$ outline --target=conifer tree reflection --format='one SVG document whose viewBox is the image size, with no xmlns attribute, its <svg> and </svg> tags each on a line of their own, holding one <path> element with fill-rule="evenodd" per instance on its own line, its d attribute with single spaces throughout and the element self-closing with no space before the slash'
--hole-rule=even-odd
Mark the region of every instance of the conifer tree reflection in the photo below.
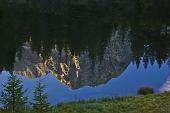
<svg viewBox="0 0 170 113">
<path fill-rule="evenodd" d="M 56 46 L 60 52 L 64 47 L 65 49 L 69 48 L 72 54 L 79 55 L 83 51 L 89 51 L 89 55 L 91 60 L 95 62 L 95 58 L 98 57 L 102 58 L 105 49 L 107 45 L 113 30 L 119 25 L 125 25 L 124 28 L 131 28 L 130 36 L 131 35 L 131 45 L 134 57 L 133 60 L 138 68 L 141 62 L 145 63 L 143 64 L 146 69 L 149 63 L 153 65 L 155 61 L 159 64 L 159 68 L 169 57 L 169 41 L 170 29 L 168 19 L 170 16 L 169 9 L 168 5 L 170 4 L 167 0 L 161 0 L 163 1 L 155 0 L 143 1 L 139 0 L 117 1 L 107 0 L 104 5 L 94 1 L 90 1 L 89 4 L 79 5 L 65 1 L 64 3 L 61 1 L 55 1 L 48 7 L 49 3 L 44 4 L 43 0 L 36 5 L 37 1 L 30 0 L 29 3 L 20 4 L 15 1 L 11 6 L 7 1 L 1 0 L 0 3 L 0 36 L 1 34 L 0 43 L 0 50 L 2 53 L 0 56 L 0 70 L 6 69 L 7 70 L 13 70 L 13 65 L 15 61 L 16 53 L 19 54 L 24 43 L 31 37 L 31 42 L 32 50 L 42 54 L 43 58 L 48 58 L 50 54 L 51 50 Z M 60 7 L 50 7 L 55 5 L 60 3 Z M 61 6 L 67 6 L 64 8 Z"/>
</svg>

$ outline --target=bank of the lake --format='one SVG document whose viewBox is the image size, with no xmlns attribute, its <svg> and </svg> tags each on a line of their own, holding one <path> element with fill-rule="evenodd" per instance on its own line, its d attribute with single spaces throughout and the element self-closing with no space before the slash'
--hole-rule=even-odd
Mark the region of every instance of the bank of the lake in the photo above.
<svg viewBox="0 0 170 113">
<path fill-rule="evenodd" d="M 164 93 L 155 95 L 140 96 L 134 97 L 132 96 L 128 97 L 124 97 L 113 99 L 105 99 L 94 101 L 87 101 L 68 103 L 62 104 L 55 108 L 52 112 L 53 113 L 170 113 L 170 93 Z"/>
<path fill-rule="evenodd" d="M 58 106 L 54 107 L 52 111 L 46 112 L 49 113 L 170 113 L 170 93 L 163 93 L 161 94 L 152 95 L 140 96 L 132 96 L 124 97 L 109 99 L 94 100 L 77 102 L 65 103 L 59 104 Z M 28 110 L 26 111 L 28 112 L 22 112 L 25 113 L 35 113 Z"/>
</svg>

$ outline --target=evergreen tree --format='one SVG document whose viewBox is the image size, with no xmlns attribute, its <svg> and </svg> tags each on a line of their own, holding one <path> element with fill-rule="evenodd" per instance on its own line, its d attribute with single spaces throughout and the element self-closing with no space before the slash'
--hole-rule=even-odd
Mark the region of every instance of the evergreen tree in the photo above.
<svg viewBox="0 0 170 113">
<path fill-rule="evenodd" d="M 45 88 L 45 84 L 44 86 L 41 82 L 42 81 L 38 81 L 37 85 L 34 92 L 34 100 L 35 102 L 33 104 L 33 109 L 34 109 L 36 113 L 42 113 L 46 112 L 50 110 L 50 105 L 47 101 L 48 96 L 47 93 L 44 92 Z"/>
<path fill-rule="evenodd" d="M 24 96 L 24 93 L 27 91 L 23 91 L 23 88 L 22 81 L 16 77 L 16 75 L 12 73 L 8 78 L 8 80 L 6 84 L 5 85 L 3 84 L 4 89 L 3 90 L 1 93 L 1 96 L 0 101 L 2 104 L 5 110 L 6 110 L 13 113 L 19 113 L 22 108 L 22 111 L 25 106 L 27 102 L 27 97 Z"/>
</svg>

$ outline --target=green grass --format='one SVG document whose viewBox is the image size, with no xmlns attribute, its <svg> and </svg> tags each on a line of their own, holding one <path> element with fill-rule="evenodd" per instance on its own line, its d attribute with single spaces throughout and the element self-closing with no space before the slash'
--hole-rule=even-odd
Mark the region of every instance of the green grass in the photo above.
<svg viewBox="0 0 170 113">
<path fill-rule="evenodd" d="M 96 101 L 89 101 L 75 102 L 62 104 L 55 108 L 53 110 L 51 113 L 170 113 L 170 93 L 163 93 L 165 94 L 151 95 L 144 96 L 130 97 L 125 97 L 113 99 L 104 99 Z"/>
<path fill-rule="evenodd" d="M 48 113 L 170 113 L 170 93 L 162 93 L 164 94 L 152 95 L 141 96 L 131 97 L 133 96 L 127 97 L 123 97 L 111 99 L 105 99 L 86 101 L 74 102 L 68 103 L 64 103 L 57 106 L 53 108 L 50 112 L 45 112 Z M 26 111 L 28 112 L 22 112 L 25 113 L 35 113 L 28 110 Z"/>
</svg>

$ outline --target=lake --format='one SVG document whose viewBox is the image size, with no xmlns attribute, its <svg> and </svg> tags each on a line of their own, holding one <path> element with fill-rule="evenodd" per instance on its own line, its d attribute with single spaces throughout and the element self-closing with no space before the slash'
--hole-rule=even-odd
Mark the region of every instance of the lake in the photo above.
<svg viewBox="0 0 170 113">
<path fill-rule="evenodd" d="M 11 72 L 15 73 L 22 81 L 25 89 L 28 89 L 26 94 L 31 102 L 33 98 L 33 91 L 37 82 L 41 80 L 46 86 L 46 91 L 48 94 L 48 99 L 51 104 L 56 104 L 64 102 L 103 98 L 104 97 L 114 97 L 134 95 L 138 95 L 137 90 L 142 87 L 152 87 L 156 93 L 170 91 L 170 14 L 168 11 L 170 9 L 166 3 L 148 5 L 148 3 L 143 3 L 145 5 L 140 5 L 141 3 L 120 2 L 114 2 L 110 0 L 98 2 L 72 2 L 64 3 L 61 1 L 48 2 L 43 0 L 38 5 L 35 1 L 28 2 L 12 2 L 8 3 L 2 2 L 6 5 L 0 5 L 0 61 L 0 84 L 6 83 L 7 79 Z M 2 85 L 0 85 L 0 89 L 2 89 Z"/>
</svg>

